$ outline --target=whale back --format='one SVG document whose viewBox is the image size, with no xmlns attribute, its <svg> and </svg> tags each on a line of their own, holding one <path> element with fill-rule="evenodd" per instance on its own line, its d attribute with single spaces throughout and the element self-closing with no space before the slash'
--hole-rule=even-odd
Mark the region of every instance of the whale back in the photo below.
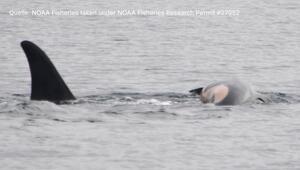
<svg viewBox="0 0 300 170">
<path fill-rule="evenodd" d="M 229 90 L 228 95 L 221 101 L 216 104 L 221 105 L 235 105 L 244 103 L 248 100 L 248 96 L 251 97 L 248 94 L 250 89 L 248 89 L 248 87 L 243 84 L 239 82 L 235 82 L 234 84 L 230 83 L 227 84 L 227 86 Z"/>
<path fill-rule="evenodd" d="M 231 81 L 227 81 L 217 82 L 209 85 L 204 88 L 198 88 L 202 90 L 195 89 L 190 91 L 192 93 L 200 95 L 200 100 L 204 103 L 213 103 L 217 105 L 236 105 L 245 103 L 253 99 L 254 94 L 252 90 L 248 85 L 243 83 L 243 82 L 237 80 L 233 80 Z"/>
</svg>

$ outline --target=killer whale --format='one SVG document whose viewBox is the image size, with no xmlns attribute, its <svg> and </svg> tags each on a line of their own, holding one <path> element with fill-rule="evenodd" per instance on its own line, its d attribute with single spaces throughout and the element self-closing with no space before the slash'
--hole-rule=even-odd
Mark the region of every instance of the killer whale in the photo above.
<svg viewBox="0 0 300 170">
<path fill-rule="evenodd" d="M 76 99 L 62 78 L 49 58 L 43 50 L 33 43 L 26 40 L 21 42 L 21 46 L 27 58 L 29 64 L 31 75 L 31 100 L 44 100 L 56 103 L 60 103 L 61 101 L 72 100 Z M 221 82 L 218 82 L 211 84 L 206 87 L 202 87 L 195 89 L 189 91 L 193 94 L 200 95 L 200 100 L 204 103 L 213 103 L 217 105 L 233 105 L 242 104 L 246 102 L 251 100 L 256 99 L 264 103 L 266 101 L 261 97 L 257 97 L 250 87 L 239 81 L 225 81 Z"/>
<path fill-rule="evenodd" d="M 258 100 L 261 102 L 265 103 L 265 101 L 262 96 L 260 96 L 255 92 L 254 92 L 250 86 L 240 81 L 236 80 L 232 81 L 224 81 L 213 83 L 205 87 L 202 87 L 191 90 L 189 92 L 195 95 L 199 95 L 202 103 L 212 103 L 216 105 L 237 105 L 249 102 L 256 100 Z"/>
<path fill-rule="evenodd" d="M 21 46 L 27 58 L 29 64 L 31 75 L 31 100 L 43 100 L 50 101 L 56 103 L 67 100 L 74 100 L 76 99 L 54 66 L 49 58 L 43 50 L 33 43 L 26 40 L 21 42 Z"/>
</svg>

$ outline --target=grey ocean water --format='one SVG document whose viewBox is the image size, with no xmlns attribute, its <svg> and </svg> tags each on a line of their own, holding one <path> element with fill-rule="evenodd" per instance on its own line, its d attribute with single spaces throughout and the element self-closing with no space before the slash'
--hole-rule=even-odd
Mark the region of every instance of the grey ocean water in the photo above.
<svg viewBox="0 0 300 170">
<path fill-rule="evenodd" d="M 106 0 L 99 2 L 91 0 L 83 1 L 54 1 L 50 2 L 35 0 L 30 1 L 2 0 L 0 4 L 0 142 L 0 169 L 141 169 L 180 169 L 280 170 L 293 170 L 300 169 L 300 56 L 300 21 L 300 2 L 296 0 L 211 1 L 207 0 L 199 1 L 170 1 Z M 30 40 L 39 45 L 49 56 L 78 100 L 70 104 L 56 105 L 49 102 L 30 101 L 30 72 L 25 56 L 19 44 L 23 40 Z M 198 99 L 188 94 L 189 90 L 220 80 L 226 80 L 232 78 L 242 79 L 273 100 L 267 104 L 251 104 L 224 107 L 201 104 Z M 143 9 L 148 10 L 216 10 L 231 9 L 240 11 L 238 16 L 125 16 L 36 16 L 31 14 L 32 9 L 93 10 Z M 9 15 L 9 11 L 23 10 L 30 11 L 29 15 L 13 16 Z"/>
</svg>

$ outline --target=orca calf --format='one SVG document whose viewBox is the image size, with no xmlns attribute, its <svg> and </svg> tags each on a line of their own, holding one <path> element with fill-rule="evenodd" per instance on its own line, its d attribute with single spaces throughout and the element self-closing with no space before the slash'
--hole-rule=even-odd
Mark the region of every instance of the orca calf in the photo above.
<svg viewBox="0 0 300 170">
<path fill-rule="evenodd" d="M 76 99 L 65 83 L 56 69 L 44 51 L 40 49 L 37 45 L 29 41 L 22 41 L 21 46 L 26 55 L 29 64 L 31 75 L 31 100 L 43 100 L 50 101 L 56 103 L 67 100 L 74 100 Z"/>
<path fill-rule="evenodd" d="M 211 84 L 206 87 L 203 87 L 191 90 L 189 92 L 196 95 L 199 95 L 202 103 L 212 103 L 218 105 L 237 105 L 256 100 L 258 100 L 261 102 L 265 103 L 265 100 L 260 97 L 247 85 L 241 82 L 241 81 L 236 80 L 234 81 L 226 81 L 218 82 Z"/>
</svg>

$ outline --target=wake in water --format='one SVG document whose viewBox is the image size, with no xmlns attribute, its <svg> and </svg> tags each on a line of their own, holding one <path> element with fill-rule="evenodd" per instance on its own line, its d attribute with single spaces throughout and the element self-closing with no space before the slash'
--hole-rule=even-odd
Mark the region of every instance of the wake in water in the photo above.
<svg viewBox="0 0 300 170">
<path fill-rule="evenodd" d="M 81 97 L 78 97 L 78 99 L 73 101 L 65 101 L 58 104 L 63 105 L 76 105 L 93 104 L 104 105 L 104 104 L 113 106 L 114 105 L 155 105 L 159 106 L 182 105 L 202 105 L 197 97 L 193 95 L 182 93 L 110 93 L 112 94 L 100 95 L 93 95 Z M 250 104 L 275 104 L 282 103 L 291 104 L 300 102 L 300 96 L 295 94 L 291 94 L 272 92 L 258 92 L 263 95 L 268 99 L 266 103 L 260 103 L 262 102 L 254 103 Z M 0 97 L 0 112 L 3 112 L 3 109 L 9 106 L 24 106 L 29 105 L 32 103 L 50 103 L 52 102 L 39 101 L 31 102 L 28 95 L 20 94 L 15 94 L 10 97 Z"/>
<path fill-rule="evenodd" d="M 92 123 L 110 121 L 136 121 L 140 122 L 142 120 L 148 121 L 153 119 L 158 120 L 162 120 L 166 119 L 170 120 L 183 118 L 183 120 L 194 121 L 205 119 L 216 119 L 228 117 L 229 113 L 236 108 L 237 109 L 250 109 L 247 107 L 256 108 L 256 106 L 279 104 L 291 104 L 300 102 L 300 95 L 269 92 L 260 92 L 269 98 L 269 103 L 250 103 L 238 106 L 216 106 L 212 104 L 202 104 L 198 97 L 182 93 L 156 93 L 152 94 L 146 93 L 112 93 L 104 95 L 95 95 L 80 97 L 76 100 L 61 103 L 58 105 L 54 103 L 46 101 L 35 101 L 29 100 L 29 95 L 22 95 L 18 94 L 8 97 L 0 97 L 0 111 L 1 119 L 23 119 L 25 124 L 34 124 L 35 120 L 44 119 L 59 122 L 87 122 Z"/>
</svg>

